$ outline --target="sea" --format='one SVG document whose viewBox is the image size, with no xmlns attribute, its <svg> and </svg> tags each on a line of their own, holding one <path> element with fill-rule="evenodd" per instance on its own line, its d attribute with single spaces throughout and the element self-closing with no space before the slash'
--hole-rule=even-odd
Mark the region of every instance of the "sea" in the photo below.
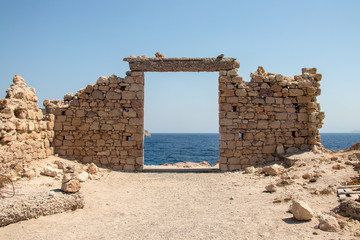
<svg viewBox="0 0 360 240">
<path fill-rule="evenodd" d="M 206 161 L 213 166 L 218 160 L 219 153 L 218 146 L 218 141 L 219 133 L 152 133 L 150 137 L 145 137 L 144 148 L 144 157 L 145 165 L 162 165 L 166 163 L 173 164 L 179 162 L 199 162 Z M 345 149 L 360 141 L 360 133 L 321 133 L 321 140 L 325 148 L 332 150 L 338 150 Z"/>
</svg>

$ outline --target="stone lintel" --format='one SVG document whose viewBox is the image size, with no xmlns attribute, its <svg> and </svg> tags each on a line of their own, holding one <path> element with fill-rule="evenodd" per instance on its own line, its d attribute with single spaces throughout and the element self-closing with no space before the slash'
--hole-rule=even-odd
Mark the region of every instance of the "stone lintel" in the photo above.
<svg viewBox="0 0 360 240">
<path fill-rule="evenodd" d="M 147 58 L 143 58 L 129 57 L 122 60 L 129 62 L 130 69 L 131 71 L 154 72 L 210 72 L 214 72 L 226 70 L 231 70 L 238 67 L 239 63 L 236 62 L 236 58 Z"/>
</svg>

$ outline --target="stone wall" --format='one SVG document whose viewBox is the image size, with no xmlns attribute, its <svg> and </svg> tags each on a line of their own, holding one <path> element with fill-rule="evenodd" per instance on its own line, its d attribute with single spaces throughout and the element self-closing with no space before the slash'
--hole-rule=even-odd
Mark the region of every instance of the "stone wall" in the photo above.
<svg viewBox="0 0 360 240">
<path fill-rule="evenodd" d="M 30 161 L 45 158 L 54 153 L 51 145 L 53 134 L 54 116 L 48 115 L 44 116 L 42 110 L 38 109 L 37 99 L 34 89 L 27 86 L 23 78 L 17 75 L 13 79 L 13 83 L 7 91 L 7 95 L 5 99 L 0 99 L 0 174 L 9 173 L 13 169 L 20 170 L 27 166 Z"/>
<path fill-rule="evenodd" d="M 74 94 L 64 95 L 64 101 L 56 100 L 45 100 L 44 105 L 49 114 L 45 118 L 38 108 L 34 89 L 28 88 L 21 77 L 15 76 L 13 85 L 8 91 L 8 97 L 0 101 L 1 137 L 0 157 L 2 169 L 8 169 L 18 164 L 22 165 L 31 160 L 45 157 L 52 153 L 51 141 L 56 153 L 63 157 L 80 160 L 84 163 L 92 163 L 117 170 L 142 171 L 144 163 L 144 72 L 211 71 L 219 71 L 219 162 L 221 171 L 241 169 L 248 166 L 265 164 L 276 160 L 279 154 L 295 152 L 299 150 L 311 150 L 321 145 L 319 132 L 324 116 L 316 99 L 320 92 L 321 74 L 317 73 L 315 68 L 304 68 L 301 75 L 286 77 L 280 74 L 266 73 L 262 67 L 252 74 L 250 82 L 245 82 L 237 73 L 240 63 L 233 58 L 153 58 L 141 57 L 125 58 L 131 69 L 125 78 L 114 76 L 100 77 L 94 85 L 90 85 Z"/>
<path fill-rule="evenodd" d="M 224 171 L 238 169 L 253 165 L 259 165 L 274 161 L 277 154 L 289 153 L 301 150 L 308 150 L 317 146 L 321 145 L 320 136 L 318 130 L 322 125 L 324 113 L 320 111 L 320 106 L 316 100 L 316 96 L 320 95 L 320 87 L 321 74 L 317 74 L 315 68 L 302 68 L 302 75 L 297 75 L 293 77 L 286 77 L 279 74 L 268 73 L 260 66 L 255 74 L 251 74 L 251 82 L 244 82 L 235 69 L 228 71 L 220 71 L 219 78 L 219 114 L 220 134 L 219 138 L 220 164 L 220 169 Z"/>
<path fill-rule="evenodd" d="M 92 162 L 98 165 L 118 170 L 135 171 L 140 171 L 143 167 L 143 151 L 144 107 L 144 72 L 129 72 L 125 78 L 121 78 L 114 75 L 109 77 L 100 77 L 94 85 L 89 85 L 85 88 L 80 90 L 75 94 L 68 94 L 64 96 L 64 101 L 52 100 L 54 101 L 44 100 L 45 109 L 56 116 L 55 126 L 54 127 L 55 137 L 54 141 L 55 151 L 60 156 L 80 160 L 84 163 L 88 163 Z"/>
</svg>

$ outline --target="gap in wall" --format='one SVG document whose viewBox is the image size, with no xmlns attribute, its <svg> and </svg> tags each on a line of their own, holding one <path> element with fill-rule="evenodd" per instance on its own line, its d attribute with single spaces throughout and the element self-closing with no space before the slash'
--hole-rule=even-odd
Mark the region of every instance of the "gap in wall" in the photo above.
<svg viewBox="0 0 360 240">
<path fill-rule="evenodd" d="M 161 165 L 165 163 L 173 164 L 177 162 L 187 161 L 196 162 L 208 161 L 213 166 L 218 159 L 219 155 L 218 150 L 219 146 L 218 141 L 219 120 L 218 99 L 218 72 L 203 72 L 199 73 L 191 72 L 181 72 L 171 73 L 167 72 L 165 73 L 145 73 L 145 112 L 144 116 L 145 124 L 145 129 L 149 131 L 152 135 L 151 137 L 146 137 L 144 145 L 144 161 L 145 165 Z"/>
</svg>

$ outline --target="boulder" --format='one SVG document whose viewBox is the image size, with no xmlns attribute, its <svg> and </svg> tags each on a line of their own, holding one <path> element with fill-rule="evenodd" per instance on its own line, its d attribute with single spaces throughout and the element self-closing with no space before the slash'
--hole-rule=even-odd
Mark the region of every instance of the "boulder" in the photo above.
<svg viewBox="0 0 360 240">
<path fill-rule="evenodd" d="M 332 216 L 328 215 L 321 215 L 319 219 L 319 229 L 324 230 L 322 231 L 335 232 L 340 231 L 340 226 L 336 218 Z"/>
<path fill-rule="evenodd" d="M 291 208 L 291 213 L 292 211 L 293 216 L 296 220 L 305 221 L 311 220 L 314 214 L 310 207 L 309 208 L 308 204 L 302 201 L 298 200 L 293 200 Z"/>
<path fill-rule="evenodd" d="M 75 179 L 73 179 L 67 182 L 63 183 L 62 182 L 61 190 L 65 192 L 72 193 L 78 192 L 80 190 L 81 186 L 79 180 Z"/>
</svg>

